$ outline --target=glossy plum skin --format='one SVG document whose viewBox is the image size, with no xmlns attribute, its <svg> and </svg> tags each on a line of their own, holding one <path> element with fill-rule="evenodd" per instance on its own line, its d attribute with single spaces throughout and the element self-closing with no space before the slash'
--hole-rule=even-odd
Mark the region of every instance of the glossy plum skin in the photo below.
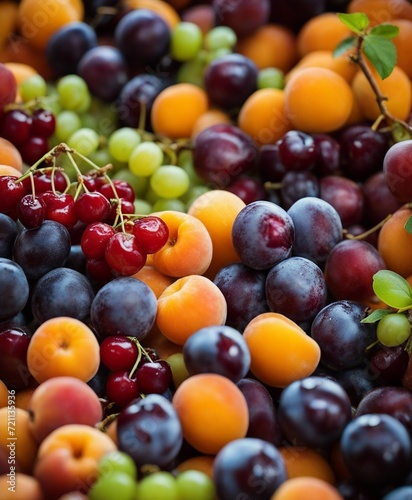
<svg viewBox="0 0 412 500">
<path fill-rule="evenodd" d="M 383 160 L 383 169 L 385 180 L 391 193 L 396 197 L 399 202 L 404 203 L 411 202 L 412 198 L 412 163 L 411 159 L 412 151 L 412 139 L 396 143 L 389 148 Z"/>
<path fill-rule="evenodd" d="M 264 24 L 268 22 L 271 10 L 271 5 L 269 0 L 243 0 L 232 5 L 225 0 L 213 0 L 212 5 L 218 23 L 232 28 L 238 36 L 245 36 L 251 33 Z"/>
<path fill-rule="evenodd" d="M 14 261 L 2 257 L 0 260 L 0 294 L 1 296 L 0 321 L 9 320 L 19 313 L 22 312 L 29 298 L 29 283 L 22 267 Z"/>
<path fill-rule="evenodd" d="M 240 257 L 242 262 L 253 269 L 262 270 L 269 269 L 276 264 L 290 256 L 295 237 L 293 221 L 284 209 L 274 203 L 262 200 L 254 202 L 248 205 L 241 210 L 234 221 L 232 229 L 232 240 L 235 250 Z"/>
</svg>

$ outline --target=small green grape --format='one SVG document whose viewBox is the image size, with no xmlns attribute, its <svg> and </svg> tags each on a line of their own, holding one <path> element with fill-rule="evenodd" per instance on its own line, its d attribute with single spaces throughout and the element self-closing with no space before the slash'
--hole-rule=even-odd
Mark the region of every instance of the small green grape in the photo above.
<svg viewBox="0 0 412 500">
<path fill-rule="evenodd" d="M 170 199 L 159 198 L 154 202 L 153 206 L 153 210 L 154 212 L 158 212 L 167 210 L 171 210 L 179 212 L 186 212 L 186 205 L 180 200 L 176 198 Z"/>
<path fill-rule="evenodd" d="M 160 471 L 162 472 L 155 472 L 145 477 L 137 484 L 137 491 L 136 500 L 179 500 L 178 493 L 176 487 L 176 481 L 172 473 Z"/>
<path fill-rule="evenodd" d="M 177 475 L 176 482 L 179 500 L 192 500 L 194 497 L 197 500 L 214 500 L 216 497 L 216 489 L 213 480 L 203 472 L 196 470 L 187 470 Z"/>
<path fill-rule="evenodd" d="M 44 78 L 38 74 L 27 77 L 20 85 L 19 88 L 19 92 L 23 102 L 27 102 L 37 98 L 43 97 L 47 95 L 47 84 Z"/>
<path fill-rule="evenodd" d="M 88 128 L 80 128 L 69 137 L 67 144 L 69 147 L 74 149 L 81 154 L 88 156 L 97 150 L 99 146 L 100 141 L 99 136 L 96 131 Z"/>
<path fill-rule="evenodd" d="M 134 191 L 137 198 L 145 197 L 145 193 L 146 193 L 149 186 L 149 178 L 135 175 L 130 171 L 128 167 L 127 168 L 123 168 L 117 171 L 113 174 L 112 178 L 115 179 L 123 180 L 129 183 L 132 187 Z"/>
<path fill-rule="evenodd" d="M 65 110 L 56 116 L 56 123 L 55 134 L 57 138 L 61 141 L 66 142 L 72 135 L 75 132 L 82 127 L 81 119 L 78 114 L 73 111 Z"/>
<path fill-rule="evenodd" d="M 379 320 L 377 327 L 377 337 L 380 343 L 385 346 L 392 347 L 398 346 L 407 341 L 411 333 L 411 326 L 406 315 L 401 313 L 390 313 Z"/>
<path fill-rule="evenodd" d="M 169 364 L 171 368 L 174 386 L 177 388 L 183 381 L 187 379 L 190 375 L 185 364 L 184 359 L 183 353 L 178 352 L 171 355 L 166 359 Z"/>
<path fill-rule="evenodd" d="M 134 212 L 137 214 L 143 215 L 147 215 L 151 214 L 154 210 L 152 205 L 148 202 L 145 200 L 139 199 L 135 199 L 134 204 Z"/>
<path fill-rule="evenodd" d="M 180 62 L 188 61 L 194 58 L 202 48 L 203 40 L 202 30 L 196 24 L 189 22 L 184 22 L 182 21 L 176 25 L 171 34 L 171 54 L 173 59 Z"/>
<path fill-rule="evenodd" d="M 100 476 L 90 489 L 88 493 L 88 500 L 134 500 L 136 497 L 137 484 L 135 479 L 125 472 L 114 471 L 114 472 Z"/>
<path fill-rule="evenodd" d="M 114 131 L 110 136 L 108 142 L 109 151 L 113 158 L 121 162 L 128 162 L 132 152 L 137 145 L 141 142 L 141 138 L 139 134 L 135 129 L 128 127 L 123 127 Z"/>
<path fill-rule="evenodd" d="M 233 29 L 226 26 L 218 26 L 211 29 L 205 36 L 204 41 L 204 45 L 206 49 L 212 51 L 223 48 L 226 49 L 233 49 L 237 42 L 237 38 L 236 34 Z"/>
<path fill-rule="evenodd" d="M 115 450 L 106 454 L 99 460 L 98 465 L 98 472 L 100 476 L 108 475 L 114 472 L 118 472 L 126 474 L 135 479 L 137 478 L 137 469 L 136 465 L 131 456 L 126 453 L 119 450 Z"/>
<path fill-rule="evenodd" d="M 61 105 L 66 109 L 75 111 L 84 112 L 87 108 L 85 110 L 85 105 L 90 106 L 90 94 L 86 83 L 82 78 L 77 75 L 72 74 L 62 77 L 57 83 L 57 91 Z"/>
<path fill-rule="evenodd" d="M 177 72 L 176 78 L 178 83 L 189 83 L 197 86 L 204 89 L 204 72 L 206 67 L 205 63 L 198 58 L 196 58 L 189 61 L 183 62 Z"/>
<path fill-rule="evenodd" d="M 183 195 L 188 189 L 190 185 L 189 175 L 180 167 L 172 165 L 163 165 L 156 170 L 151 177 L 150 181 L 150 185 L 153 190 L 159 197 L 166 198 L 177 198 Z"/>
<path fill-rule="evenodd" d="M 272 88 L 283 89 L 285 84 L 284 79 L 284 73 L 280 69 L 272 67 L 268 67 L 260 70 L 257 77 L 257 88 L 259 89 L 268 88 Z"/>
<path fill-rule="evenodd" d="M 159 168 L 163 161 L 164 156 L 161 148 L 156 143 L 148 141 L 144 141 L 137 145 L 132 151 L 129 158 L 129 168 L 134 175 L 141 176 L 150 176 Z"/>
</svg>

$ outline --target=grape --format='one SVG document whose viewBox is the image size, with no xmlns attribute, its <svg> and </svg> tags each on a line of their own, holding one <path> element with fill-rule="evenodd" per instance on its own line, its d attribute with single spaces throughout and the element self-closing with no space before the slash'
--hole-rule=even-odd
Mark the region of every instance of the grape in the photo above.
<svg viewBox="0 0 412 500">
<path fill-rule="evenodd" d="M 89 317 L 91 304 L 94 297 L 94 293 L 91 284 L 85 276 L 74 270 L 62 267 L 52 270 L 40 278 L 37 282 L 33 290 L 31 298 L 31 307 L 34 317 L 39 324 L 54 317 L 63 316 L 73 317 L 81 321 L 86 321 Z"/>
<path fill-rule="evenodd" d="M 100 475 L 105 475 L 114 472 L 120 472 L 128 475 L 132 478 L 136 479 L 137 475 L 137 468 L 132 458 L 128 454 L 118 450 L 110 452 L 101 457 L 98 463 L 98 471 Z"/>
<path fill-rule="evenodd" d="M 277 68 L 273 67 L 268 67 L 259 70 L 257 77 L 257 89 L 270 88 L 284 89 L 285 84 L 284 75 L 283 71 Z"/>
<path fill-rule="evenodd" d="M 153 212 L 159 212 L 167 210 L 172 210 L 180 212 L 186 212 L 186 205 L 180 200 L 175 198 L 167 199 L 159 198 L 153 205 Z"/>
<path fill-rule="evenodd" d="M 159 472 L 155 472 L 144 477 L 138 484 L 136 497 L 140 500 L 182 500 L 178 493 L 174 476 L 170 472 L 160 471 Z"/>
<path fill-rule="evenodd" d="M 121 411 L 117 421 L 117 436 L 119 449 L 129 454 L 138 466 L 152 464 L 164 467 L 170 465 L 179 452 L 183 442 L 182 430 L 179 418 L 171 402 L 161 395 L 155 394 L 150 394 L 133 402 Z"/>
<path fill-rule="evenodd" d="M 227 0 L 213 0 L 212 5 L 216 14 L 217 24 L 227 26 L 233 29 L 237 36 L 245 36 L 253 33 L 256 29 L 265 24 L 269 21 L 271 5 L 269 0 L 239 0 L 235 3 L 228 3 Z"/>
<path fill-rule="evenodd" d="M 82 124 L 81 120 L 78 114 L 73 111 L 65 110 L 56 116 L 56 124 L 55 135 L 60 141 L 65 142 L 69 139 L 74 132 L 81 128 Z"/>
<path fill-rule="evenodd" d="M 341 162 L 341 147 L 339 142 L 335 138 L 328 134 L 316 133 L 318 134 L 313 134 L 314 141 L 318 148 L 319 152 L 315 165 L 314 170 L 319 176 L 324 176 L 337 174 L 340 172 Z"/>
<path fill-rule="evenodd" d="M 18 233 L 17 226 L 16 222 L 12 218 L 5 214 L 0 213 L 0 258 L 10 258 L 12 257 L 14 241 Z"/>
<path fill-rule="evenodd" d="M 319 155 L 319 150 L 313 137 L 306 133 L 296 130 L 289 130 L 284 134 L 282 138 L 277 141 L 279 158 L 288 171 L 292 170 L 294 171 L 309 170 L 314 166 Z"/>
<path fill-rule="evenodd" d="M 190 60 L 195 57 L 202 47 L 203 37 L 201 30 L 196 24 L 189 22 L 179 22 L 174 28 L 171 34 L 171 48 L 170 46 L 171 56 L 176 60 L 182 62 Z"/>
<path fill-rule="evenodd" d="M 392 347 L 400 345 L 407 341 L 411 333 L 411 326 L 407 316 L 405 314 L 393 313 L 385 316 L 378 322 L 377 329 L 377 337 L 381 344 L 385 346 Z"/>
<path fill-rule="evenodd" d="M 412 202 L 412 181 L 412 165 L 410 160 L 412 149 L 412 139 L 408 139 L 394 144 L 390 147 L 385 155 L 383 162 L 383 169 L 385 180 L 390 191 L 400 203 L 405 203 Z"/>
<path fill-rule="evenodd" d="M 109 498 L 115 498 L 119 500 L 133 500 L 135 497 L 136 485 L 136 481 L 127 474 L 123 472 L 116 471 L 100 476 L 97 480 L 91 487 L 88 493 L 88 500 L 106 500 Z"/>
<path fill-rule="evenodd" d="M 143 339 L 149 332 L 154 323 L 157 310 L 157 304 L 156 297 L 152 290 L 143 282 L 131 277 L 121 277 L 113 280 L 102 287 L 97 293 L 91 305 L 90 316 L 93 327 L 102 339 L 110 335 L 122 335 L 135 337 L 139 340 Z"/>
<path fill-rule="evenodd" d="M 177 71 L 176 78 L 176 83 L 190 83 L 199 87 L 202 88 L 204 87 L 204 71 L 207 63 L 201 52 L 195 58 L 188 61 L 183 62 L 180 66 Z"/>
<path fill-rule="evenodd" d="M 7 258 L 0 258 L 0 294 L 2 298 L 2 305 L 0 309 L 0 321 L 2 321 L 10 319 L 22 311 L 27 303 L 29 296 L 29 284 L 23 269 L 21 268 L 19 264 Z"/>
<path fill-rule="evenodd" d="M 89 90 L 85 81 L 80 76 L 73 74 L 62 77 L 57 83 L 57 89 L 59 100 L 63 108 L 74 111 L 82 111 L 90 98 Z"/>
<path fill-rule="evenodd" d="M 236 34 L 233 29 L 227 26 L 215 26 L 205 34 L 204 40 L 204 44 L 205 48 L 209 51 L 214 51 L 222 48 L 227 49 L 234 49 L 237 42 L 237 38 Z"/>
<path fill-rule="evenodd" d="M 19 91 L 21 98 L 23 102 L 27 102 L 37 98 L 43 97 L 47 95 L 47 85 L 45 79 L 40 75 L 32 75 L 25 79 L 19 86 Z"/>
<path fill-rule="evenodd" d="M 69 231 L 63 225 L 58 222 L 50 220 L 45 220 L 40 227 L 29 229 L 24 228 L 18 235 L 15 241 L 13 253 L 13 258 L 23 269 L 28 279 L 33 280 L 37 280 L 43 276 L 48 272 L 64 265 L 70 253 L 71 241 Z"/>
<path fill-rule="evenodd" d="M 150 179 L 150 186 L 159 197 L 168 198 L 177 198 L 184 194 L 189 188 L 190 182 L 188 174 L 184 170 L 177 166 L 173 165 L 162 165 L 155 170 Z"/>
<path fill-rule="evenodd" d="M 213 475 L 218 496 L 220 500 L 232 500 L 236 498 L 247 498 L 251 500 L 270 500 L 275 490 L 288 478 L 283 457 L 275 446 L 263 440 L 255 438 L 235 439 L 223 447 L 215 457 L 213 467 Z"/>
<path fill-rule="evenodd" d="M 193 500 L 194 497 L 197 500 L 214 500 L 216 496 L 215 488 L 213 480 L 205 473 L 197 470 L 185 470 L 177 475 L 175 482 L 178 500 Z"/>
<path fill-rule="evenodd" d="M 150 177 L 163 162 L 163 151 L 155 142 L 145 141 L 137 145 L 131 152 L 128 163 L 130 171 L 135 175 L 145 177 Z"/>
<path fill-rule="evenodd" d="M 88 156 L 97 150 L 99 146 L 100 142 L 99 136 L 95 130 L 88 128 L 80 128 L 71 135 L 67 141 L 67 144 L 69 147 L 74 149 L 84 156 Z"/>
<path fill-rule="evenodd" d="M 110 155 L 116 160 L 120 162 L 128 162 L 132 152 L 136 146 L 140 143 L 141 139 L 139 134 L 135 129 L 128 127 L 122 127 L 114 131 L 110 136 L 108 142 L 108 147 Z"/>
</svg>

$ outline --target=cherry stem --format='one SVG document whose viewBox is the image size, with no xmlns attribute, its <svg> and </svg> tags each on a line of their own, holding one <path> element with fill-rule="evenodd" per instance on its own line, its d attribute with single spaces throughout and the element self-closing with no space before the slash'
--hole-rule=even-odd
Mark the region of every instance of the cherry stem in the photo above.
<svg viewBox="0 0 412 500">
<path fill-rule="evenodd" d="M 134 364 L 129 374 L 129 378 L 132 378 L 141 360 L 143 354 L 150 362 L 154 362 L 153 361 L 148 353 L 143 347 L 138 340 L 134 337 L 128 337 L 136 346 L 138 349 L 138 355 Z"/>
<path fill-rule="evenodd" d="M 106 417 L 106 418 L 96 425 L 96 428 L 101 431 L 104 432 L 106 432 L 107 428 L 107 426 L 117 418 L 120 414 L 121 413 L 115 413 Z"/>
<path fill-rule="evenodd" d="M 351 234 L 346 231 L 348 230 L 343 230 L 343 231 L 345 238 L 353 240 L 361 240 L 366 238 L 373 233 L 381 228 L 392 216 L 392 214 L 390 214 L 373 227 L 362 233 L 356 236 Z"/>
</svg>

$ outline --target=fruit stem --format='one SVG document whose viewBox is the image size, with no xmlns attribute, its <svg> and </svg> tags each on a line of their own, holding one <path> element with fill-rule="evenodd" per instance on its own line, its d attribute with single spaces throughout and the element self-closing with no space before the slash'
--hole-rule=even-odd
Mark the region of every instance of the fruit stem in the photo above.
<svg viewBox="0 0 412 500">
<path fill-rule="evenodd" d="M 153 362 L 148 353 L 143 347 L 138 340 L 134 337 L 127 337 L 133 342 L 134 342 L 138 349 L 138 355 L 135 362 L 129 374 L 129 378 L 132 378 L 141 360 L 142 356 L 142 354 L 151 362 Z"/>
<path fill-rule="evenodd" d="M 349 233 L 348 233 L 346 229 L 343 230 L 344 237 L 347 239 L 356 240 L 362 240 L 366 238 L 373 233 L 381 228 L 392 216 L 392 214 L 387 215 L 384 219 L 374 226 L 366 231 L 356 236 Z"/>
<path fill-rule="evenodd" d="M 115 413 L 108 416 L 103 420 L 96 425 L 96 428 L 101 431 L 104 432 L 106 432 L 107 428 L 108 425 L 118 417 L 120 413 Z"/>
</svg>

